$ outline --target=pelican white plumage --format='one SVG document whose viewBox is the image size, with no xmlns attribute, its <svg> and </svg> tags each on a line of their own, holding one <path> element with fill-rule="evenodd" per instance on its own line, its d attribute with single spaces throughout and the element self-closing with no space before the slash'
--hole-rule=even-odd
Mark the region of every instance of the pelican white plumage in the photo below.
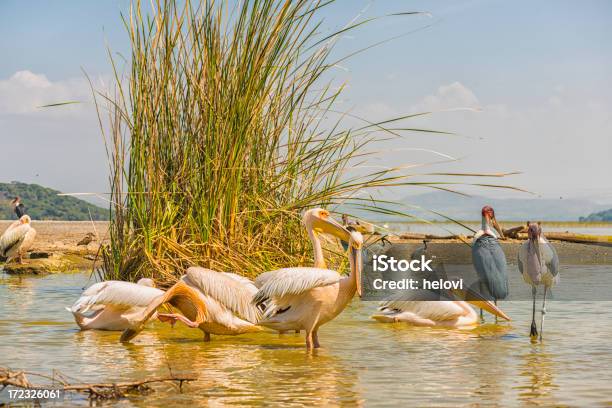
<svg viewBox="0 0 612 408">
<path fill-rule="evenodd" d="M 129 341 L 137 335 L 144 322 L 151 318 L 159 306 L 165 303 L 172 303 L 181 313 L 158 314 L 159 319 L 173 324 L 180 321 L 193 328 L 198 328 L 204 332 L 204 341 L 210 341 L 210 335 L 236 335 L 261 331 L 256 325 L 261 313 L 251 301 L 257 289 L 249 279 L 233 273 L 219 272 L 200 267 L 189 267 L 180 281 L 169 290 L 167 296 L 155 300 L 141 316 L 141 322 L 136 322 L 122 336 L 121 341 Z"/>
<path fill-rule="evenodd" d="M 538 337 L 538 333 L 537 326 L 535 322 L 535 306 L 538 285 L 544 285 L 543 302 L 541 312 L 541 322 L 539 335 L 539 339 L 542 340 L 544 317 L 546 313 L 546 299 L 547 291 L 559 281 L 559 260 L 555 249 L 542 234 L 541 225 L 534 223 L 528 223 L 528 240 L 521 245 L 518 256 L 518 263 L 519 269 L 523 276 L 525 282 L 532 286 L 533 305 L 532 310 L 532 320 L 530 334 L 532 338 Z"/>
<path fill-rule="evenodd" d="M 466 301 L 454 300 L 449 300 L 427 301 L 422 300 L 414 301 L 398 299 L 382 302 L 378 313 L 372 314 L 372 318 L 380 322 L 388 323 L 403 322 L 413 326 L 441 327 L 454 328 L 465 328 L 475 326 L 479 324 L 479 316 L 471 306 Z M 490 301 L 485 299 L 478 301 L 469 301 L 478 307 L 482 308 L 499 317 L 510 320 L 507 316 Z"/>
<path fill-rule="evenodd" d="M 449 291 L 419 289 L 405 292 L 400 292 L 388 300 L 381 302 L 377 313 L 371 316 L 375 320 L 386 323 L 402 322 L 414 326 L 457 328 L 467 328 L 475 326 L 479 323 L 478 315 L 469 303 L 474 305 L 506 320 L 511 319 L 493 303 L 478 293 L 469 289 Z M 412 260 L 419 259 L 423 256 L 429 259 L 427 241 L 425 240 L 423 246 L 418 248 L 411 255 Z M 433 273 L 427 278 L 436 280 L 439 278 L 446 279 L 443 266 L 435 266 Z"/>
<path fill-rule="evenodd" d="M 0 255 L 7 258 L 6 263 L 10 262 L 13 258 L 17 257 L 19 263 L 22 263 L 22 258 L 25 252 L 31 247 L 36 235 L 36 230 L 31 225 L 31 218 L 27 215 L 23 215 L 20 219 L 12 223 L 2 235 L 0 238 Z"/>
<path fill-rule="evenodd" d="M 106 281 L 97 283 L 86 289 L 72 307 L 66 309 L 73 313 L 76 322 L 82 330 L 94 329 L 103 330 L 124 330 L 137 322 L 148 305 L 154 300 L 164 294 L 162 290 L 155 288 L 152 279 L 144 278 L 135 283 L 120 281 Z"/>
<path fill-rule="evenodd" d="M 313 209 L 305 213 L 304 220 L 314 248 L 315 267 L 304 267 L 286 268 L 261 274 L 254 283 L 260 287 L 254 298 L 253 302 L 264 308 L 263 315 L 259 325 L 283 332 L 290 330 L 306 330 L 306 349 L 319 348 L 318 329 L 341 313 L 351 300 L 356 292 L 361 296 L 361 269 L 362 259 L 360 251 L 363 241 L 361 234 L 355 231 L 349 231 L 332 218 L 325 209 Z M 326 269 L 318 233 L 329 233 L 349 243 L 349 253 L 350 275 L 343 277 L 335 271 Z"/>
</svg>

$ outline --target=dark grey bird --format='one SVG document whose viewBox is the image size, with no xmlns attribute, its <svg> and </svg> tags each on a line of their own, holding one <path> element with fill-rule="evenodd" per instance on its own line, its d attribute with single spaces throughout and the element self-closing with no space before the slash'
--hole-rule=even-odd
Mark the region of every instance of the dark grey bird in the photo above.
<svg viewBox="0 0 612 408">
<path fill-rule="evenodd" d="M 508 295 L 508 282 L 506 258 L 502 248 L 498 241 L 498 237 L 495 231 L 503 238 L 504 236 L 503 231 L 496 220 L 494 209 L 489 206 L 484 206 L 481 212 L 482 228 L 475 234 L 472 246 L 472 260 L 479 279 L 479 286 L 481 294 L 488 294 L 493 298 L 496 305 L 498 300 L 505 299 Z M 481 309 L 481 319 L 483 319 L 483 314 Z"/>
<path fill-rule="evenodd" d="M 559 281 L 559 259 L 555 249 L 542 234 L 541 224 L 537 223 L 528 223 L 528 240 L 521 245 L 518 256 L 518 266 L 525 282 L 532 286 L 533 305 L 532 310 L 532 320 L 530 334 L 531 338 L 538 338 L 538 333 L 537 326 L 535 322 L 535 307 L 537 291 L 537 287 L 541 285 L 544 286 L 543 300 L 541 312 L 541 320 L 539 336 L 540 342 L 542 339 L 544 319 L 546 312 L 546 299 L 547 291 Z"/>
<path fill-rule="evenodd" d="M 20 197 L 16 196 L 11 202 L 12 207 L 13 206 L 14 211 L 17 216 L 18 219 L 21 219 L 22 216 L 26 215 L 26 209 L 24 205 L 21 201 Z"/>
</svg>

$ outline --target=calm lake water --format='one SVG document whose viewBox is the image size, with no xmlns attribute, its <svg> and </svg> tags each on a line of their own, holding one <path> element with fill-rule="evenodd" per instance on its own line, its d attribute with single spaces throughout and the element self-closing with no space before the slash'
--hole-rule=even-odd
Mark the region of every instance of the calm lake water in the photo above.
<svg viewBox="0 0 612 408">
<path fill-rule="evenodd" d="M 410 328 L 402 324 L 386 325 L 368 319 L 377 303 L 355 300 L 345 312 L 320 330 L 322 348 L 312 355 L 306 354 L 302 337 L 293 334 L 280 337 L 273 333 L 232 337 L 213 336 L 213 342 L 203 344 L 201 331 L 155 323 L 130 345 L 119 344 L 117 332 L 79 331 L 70 313 L 63 309 L 77 298 L 88 281 L 86 274 L 39 277 L 13 277 L 0 273 L 0 365 L 48 374 L 57 369 L 84 382 L 134 380 L 153 375 L 168 375 L 170 366 L 174 373 L 198 374 L 199 380 L 186 386 L 183 394 L 179 394 L 169 386 L 161 386 L 155 393 L 134 399 L 105 403 L 104 406 L 175 406 L 180 403 L 207 406 L 329 405 L 470 407 L 477 406 L 612 406 L 612 302 L 549 302 L 543 344 L 532 344 L 528 337 L 531 303 L 523 301 L 503 302 L 502 307 L 515 320 L 498 325 L 490 323 L 473 330 L 457 330 Z M 70 404 L 88 406 L 87 399 L 75 399 Z"/>
</svg>

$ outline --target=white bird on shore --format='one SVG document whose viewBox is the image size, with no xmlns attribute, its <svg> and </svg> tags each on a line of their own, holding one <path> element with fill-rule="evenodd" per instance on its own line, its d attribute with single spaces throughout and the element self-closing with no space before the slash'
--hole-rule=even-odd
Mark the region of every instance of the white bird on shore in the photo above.
<svg viewBox="0 0 612 408">
<path fill-rule="evenodd" d="M 535 322 L 535 308 L 537 288 L 540 284 L 544 286 L 543 302 L 541 312 L 541 324 L 540 328 L 539 339 L 542 340 L 544 318 L 546 313 L 546 297 L 548 289 L 559 281 L 559 261 L 558 256 L 554 248 L 542 234 L 541 225 L 534 223 L 528 223 L 528 240 L 521 245 L 518 256 L 518 266 L 525 282 L 532 286 L 533 305 L 532 310 L 532 320 L 530 332 L 530 336 L 534 338 L 538 337 L 538 333 L 537 326 Z"/>
<path fill-rule="evenodd" d="M 163 290 L 157 289 L 151 279 L 144 278 L 135 283 L 120 281 L 106 281 L 97 283 L 86 289 L 72 307 L 66 309 L 73 313 L 76 322 L 82 330 L 94 329 L 103 330 L 124 330 L 132 325 L 139 319 L 149 304 L 164 294 Z"/>
<path fill-rule="evenodd" d="M 166 303 L 170 303 L 182 313 L 158 314 L 158 319 L 173 324 L 180 321 L 192 328 L 198 328 L 204 332 L 204 341 L 210 341 L 210 335 L 236 335 L 253 332 L 258 332 L 263 329 L 255 325 L 260 316 L 260 312 L 251 301 L 257 289 L 249 279 L 232 273 L 218 272 L 200 267 L 190 267 L 178 283 L 168 290 L 165 296 L 154 300 L 140 317 L 140 321 L 136 322 L 122 334 L 121 341 L 125 342 L 130 340 L 138 334 L 146 321 L 152 318 L 157 308 Z"/>
<path fill-rule="evenodd" d="M 19 263 L 22 263 L 23 254 L 31 247 L 36 235 L 36 230 L 31 225 L 31 218 L 27 215 L 23 215 L 20 219 L 12 223 L 2 235 L 0 238 L 0 256 L 7 258 L 6 263 L 10 262 L 13 258 L 17 257 Z"/>
<path fill-rule="evenodd" d="M 344 310 L 356 292 L 361 296 L 361 269 L 362 259 L 360 251 L 363 241 L 361 234 L 355 231 L 349 231 L 332 218 L 326 210 L 314 209 L 305 213 L 304 222 L 308 230 L 313 245 L 315 258 L 315 267 L 304 267 L 286 268 L 265 273 L 256 279 L 256 285 L 261 287 L 252 301 L 259 306 L 264 307 L 263 317 L 258 324 L 282 332 L 290 330 L 306 330 L 306 349 L 319 348 L 318 331 L 320 326 L 330 321 Z M 349 253 L 350 275 L 343 277 L 335 271 L 326 268 L 318 233 L 329 233 L 349 243 Z"/>
</svg>

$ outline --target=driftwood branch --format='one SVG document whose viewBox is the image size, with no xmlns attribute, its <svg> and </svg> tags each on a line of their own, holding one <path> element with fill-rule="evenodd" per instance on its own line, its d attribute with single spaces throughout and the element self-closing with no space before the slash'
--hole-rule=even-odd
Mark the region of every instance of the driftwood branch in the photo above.
<svg viewBox="0 0 612 408">
<path fill-rule="evenodd" d="M 47 389 L 51 386 L 59 386 L 66 392 L 86 393 L 91 399 L 113 399 L 122 398 L 132 392 L 145 393 L 153 390 L 148 385 L 170 382 L 178 385 L 179 390 L 182 390 L 183 383 L 197 380 L 196 376 L 183 376 L 155 377 L 137 381 L 108 383 L 88 383 L 72 384 L 68 383 L 65 376 L 58 372 L 51 376 L 23 371 L 13 371 L 4 367 L 0 367 L 0 390 L 10 386 L 18 388 L 37 389 Z M 35 384 L 29 381 L 28 375 L 42 378 L 53 381 L 51 384 Z"/>
<path fill-rule="evenodd" d="M 603 236 L 583 234 L 578 234 L 566 232 L 544 232 L 544 236 L 548 239 L 554 241 L 561 241 L 573 243 L 593 244 L 607 246 L 612 246 L 612 236 Z M 464 241 L 472 238 L 472 236 L 458 235 L 448 235 L 442 236 L 429 234 L 409 233 L 400 234 L 400 239 L 411 240 L 451 240 L 455 239 Z M 527 224 L 503 230 L 505 238 L 518 239 L 523 240 L 527 239 Z"/>
</svg>

